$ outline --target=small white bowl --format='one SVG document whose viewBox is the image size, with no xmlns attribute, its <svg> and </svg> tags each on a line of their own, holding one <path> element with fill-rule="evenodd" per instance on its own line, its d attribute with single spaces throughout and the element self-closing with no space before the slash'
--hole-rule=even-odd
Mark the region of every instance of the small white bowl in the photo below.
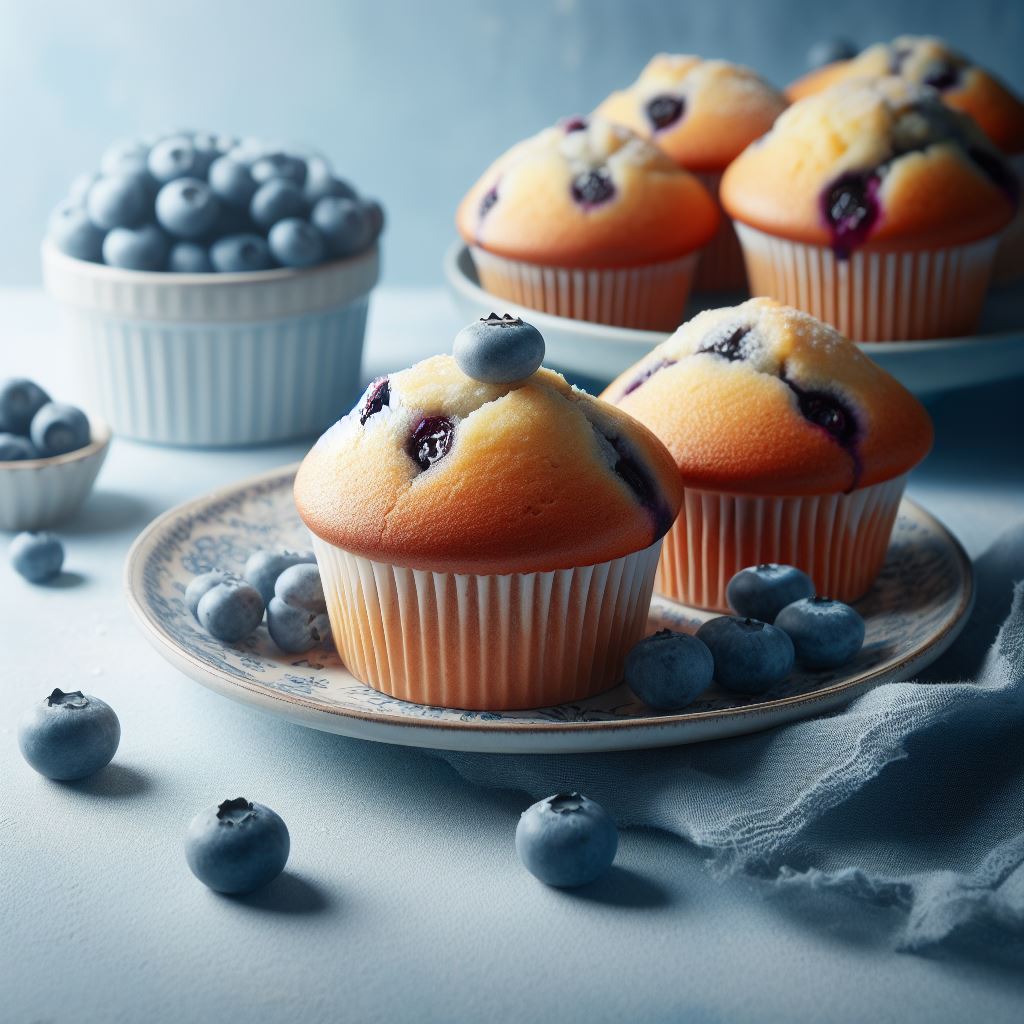
<svg viewBox="0 0 1024 1024">
<path fill-rule="evenodd" d="M 56 457 L 9 462 L 0 461 L 0 530 L 9 531 L 36 530 L 46 528 L 71 518 L 83 504 L 91 490 L 109 449 L 112 431 L 104 421 L 90 416 L 91 442 L 83 448 Z"/>
<path fill-rule="evenodd" d="M 348 259 L 301 270 L 282 269 L 238 274 L 184 274 L 129 271 L 70 258 L 45 241 L 42 250 L 44 281 L 49 292 L 60 302 L 82 380 L 91 393 L 91 405 L 103 414 L 118 435 L 154 443 L 185 446 L 235 446 L 265 443 L 318 434 L 348 410 L 358 391 L 369 294 L 379 277 L 378 247 Z"/>
</svg>

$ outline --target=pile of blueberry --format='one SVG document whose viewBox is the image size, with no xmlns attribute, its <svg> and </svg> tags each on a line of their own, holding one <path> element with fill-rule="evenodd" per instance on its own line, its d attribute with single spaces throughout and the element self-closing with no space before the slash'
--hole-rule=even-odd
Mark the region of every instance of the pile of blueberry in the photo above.
<svg viewBox="0 0 1024 1024">
<path fill-rule="evenodd" d="M 331 635 L 326 603 L 319 571 L 313 552 L 256 551 L 247 560 L 242 577 L 217 570 L 205 573 L 193 579 L 186 590 L 185 601 L 194 617 L 211 636 L 226 643 L 237 643 L 253 633 L 266 616 L 269 634 L 276 645 L 286 653 L 304 653 L 316 647 L 330 645 Z"/>
<path fill-rule="evenodd" d="M 714 680 L 727 689 L 747 694 L 761 694 L 785 680 L 797 662 L 812 671 L 838 668 L 853 659 L 864 643 L 865 623 L 857 611 L 845 603 L 816 595 L 812 579 L 796 567 L 771 563 L 742 569 L 727 585 L 727 600 L 736 615 L 714 617 L 703 624 L 694 636 L 665 629 L 639 642 L 628 654 L 625 669 L 626 684 L 641 701 L 657 710 L 677 710 L 691 704 Z"/>
<path fill-rule="evenodd" d="M 75 451 L 88 445 L 91 439 L 89 422 L 84 413 L 75 406 L 52 401 L 49 395 L 33 381 L 23 378 L 11 378 L 0 384 L 0 463 L 54 457 Z"/>
<path fill-rule="evenodd" d="M 334 175 L 329 163 L 319 155 L 302 154 L 255 139 L 236 140 L 203 132 L 180 131 L 167 136 L 115 143 L 102 155 L 100 174 L 80 176 L 50 218 L 49 236 L 58 249 L 72 257 L 131 270 L 190 273 L 262 271 L 276 267 L 303 268 L 356 255 L 372 246 L 383 229 L 384 213 L 377 201 L 360 198 L 350 184 Z"/>
</svg>

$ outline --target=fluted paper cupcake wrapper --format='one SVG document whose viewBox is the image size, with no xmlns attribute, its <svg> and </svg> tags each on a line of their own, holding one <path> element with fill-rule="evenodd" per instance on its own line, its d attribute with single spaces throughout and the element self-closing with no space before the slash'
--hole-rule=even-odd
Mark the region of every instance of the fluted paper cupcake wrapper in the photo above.
<svg viewBox="0 0 1024 1024">
<path fill-rule="evenodd" d="M 696 291 L 741 291 L 747 287 L 747 277 L 742 251 L 733 221 L 723 209 L 719 199 L 719 190 L 723 172 L 692 172 L 706 187 L 718 205 L 721 218 L 718 230 L 708 244 L 701 250 L 694 286 Z"/>
<path fill-rule="evenodd" d="M 770 296 L 830 323 L 850 339 L 858 341 L 894 341 L 950 337 L 973 333 L 977 326 L 991 276 L 999 235 L 966 245 L 932 250 L 880 252 L 856 250 L 846 259 L 838 259 L 830 248 L 789 241 L 737 223 L 736 228 L 743 250 L 752 295 Z"/>
<path fill-rule="evenodd" d="M 905 475 L 843 494 L 802 497 L 782 497 L 735 495 L 685 488 L 682 512 L 665 538 L 655 589 L 673 599 L 697 607 L 727 611 L 726 586 L 735 573 L 749 566 L 770 562 L 795 565 L 810 575 L 819 594 L 848 602 L 860 598 L 870 587 L 883 564 L 906 481 Z"/>
<path fill-rule="evenodd" d="M 577 320 L 638 329 L 672 331 L 681 321 L 697 265 L 698 253 L 691 253 L 681 258 L 632 268 L 612 269 L 578 269 L 543 266 L 504 258 L 473 245 L 471 251 L 482 287 L 492 294 L 521 306 Z"/>
<path fill-rule="evenodd" d="M 554 705 L 592 696 L 619 683 L 628 650 L 644 635 L 661 544 L 601 564 L 557 571 L 502 575 L 473 575 L 414 570 L 363 558 L 312 536 L 324 587 L 334 642 L 349 672 L 374 689 L 403 700 L 436 706 L 494 711 Z"/>
</svg>

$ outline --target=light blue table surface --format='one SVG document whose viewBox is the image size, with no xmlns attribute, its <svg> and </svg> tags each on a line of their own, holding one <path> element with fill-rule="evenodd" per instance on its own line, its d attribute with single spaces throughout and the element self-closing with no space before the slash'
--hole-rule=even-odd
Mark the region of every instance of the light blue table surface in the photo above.
<svg viewBox="0 0 1024 1024">
<path fill-rule="evenodd" d="M 748 878 L 714 881 L 694 849 L 655 831 L 624 830 L 614 875 L 586 897 L 545 889 L 518 866 L 511 840 L 524 797 L 474 788 L 431 754 L 328 736 L 266 717 L 208 692 L 163 663 L 134 625 L 120 591 L 123 558 L 133 537 L 152 517 L 182 500 L 302 456 L 304 445 L 209 453 L 164 450 L 116 441 L 92 499 L 77 522 L 66 528 L 68 587 L 32 589 L 0 564 L 0 1020 L 13 1022 L 332 1021 L 728 1021 L 1019 1022 L 1024 1016 L 1024 980 L 1014 968 L 977 960 L 892 954 L 885 946 L 886 913 L 835 903 L 814 914 Z M 974 555 L 1024 511 L 1020 380 L 933 401 L 938 448 L 912 479 L 911 493 L 947 522 Z M 263 893 L 243 901 L 218 897 L 193 880 L 182 854 L 182 836 L 197 809 L 240 793 L 280 811 L 292 831 L 288 873 Z M 94 692 L 115 706 L 123 726 L 123 742 L 113 765 L 93 781 L 61 786 L 34 774 L 17 754 L 14 723 L 22 708 L 57 686 Z M 440 290 L 381 290 L 374 301 L 367 363 L 374 372 L 447 347 L 458 322 Z M 0 373 L 29 372 L 70 400 L 77 394 L 62 354 L 55 311 L 38 291 L 0 290 Z"/>
</svg>

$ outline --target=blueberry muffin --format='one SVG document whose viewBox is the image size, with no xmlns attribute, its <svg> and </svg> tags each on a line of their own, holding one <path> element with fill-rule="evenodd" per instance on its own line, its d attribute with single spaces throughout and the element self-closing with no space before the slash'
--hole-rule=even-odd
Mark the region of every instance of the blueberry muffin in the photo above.
<svg viewBox="0 0 1024 1024">
<path fill-rule="evenodd" d="M 682 488 L 671 456 L 651 433 L 619 410 L 576 389 L 534 360 L 525 378 L 490 383 L 467 376 L 454 357 L 441 354 L 372 384 L 357 406 L 322 437 L 303 462 L 295 484 L 296 505 L 311 533 L 327 596 L 333 635 L 349 671 L 371 686 L 395 697 L 434 705 L 495 710 L 551 704 L 586 697 L 618 682 L 626 652 L 643 634 L 661 539 L 677 514 Z M 471 327 L 475 344 L 516 344 L 538 333 L 516 318 L 492 316 Z"/>
<path fill-rule="evenodd" d="M 742 567 L 771 562 L 794 565 L 812 577 L 818 592 L 849 602 L 863 595 L 882 565 L 908 471 L 926 456 L 932 441 L 932 427 L 925 409 L 903 386 L 832 328 L 809 315 L 770 299 L 754 298 L 737 307 L 702 312 L 610 385 L 603 396 L 650 428 L 670 450 L 685 488 L 682 513 L 665 540 L 659 571 L 659 590 L 684 603 L 726 610 L 726 584 Z"/>
<path fill-rule="evenodd" d="M 751 70 L 723 60 L 705 60 L 697 56 L 660 54 L 651 60 L 631 87 L 612 93 L 597 109 L 596 114 L 627 127 L 656 144 L 681 167 L 696 174 L 716 198 L 724 169 L 746 146 L 769 130 L 787 104 L 785 97 Z M 747 286 L 742 256 L 731 222 L 723 216 L 717 234 L 701 254 L 695 286 L 702 290 L 737 290 Z"/>
<path fill-rule="evenodd" d="M 780 117 L 771 131 L 732 162 L 722 181 L 722 202 L 737 224 L 753 292 L 779 298 L 827 320 L 856 341 L 929 338 L 971 333 L 977 326 L 999 238 L 1016 213 L 1017 183 L 1000 153 L 969 118 L 945 106 L 934 90 L 891 77 L 847 82 L 797 102 Z"/>
<path fill-rule="evenodd" d="M 458 208 L 457 229 L 470 248 L 484 289 L 522 306 L 577 319 L 645 329 L 670 330 L 679 324 L 700 250 L 715 234 L 720 220 L 715 201 L 704 186 L 653 145 L 624 128 L 600 118 L 572 117 L 517 145 L 498 159 L 469 191 Z"/>
</svg>

